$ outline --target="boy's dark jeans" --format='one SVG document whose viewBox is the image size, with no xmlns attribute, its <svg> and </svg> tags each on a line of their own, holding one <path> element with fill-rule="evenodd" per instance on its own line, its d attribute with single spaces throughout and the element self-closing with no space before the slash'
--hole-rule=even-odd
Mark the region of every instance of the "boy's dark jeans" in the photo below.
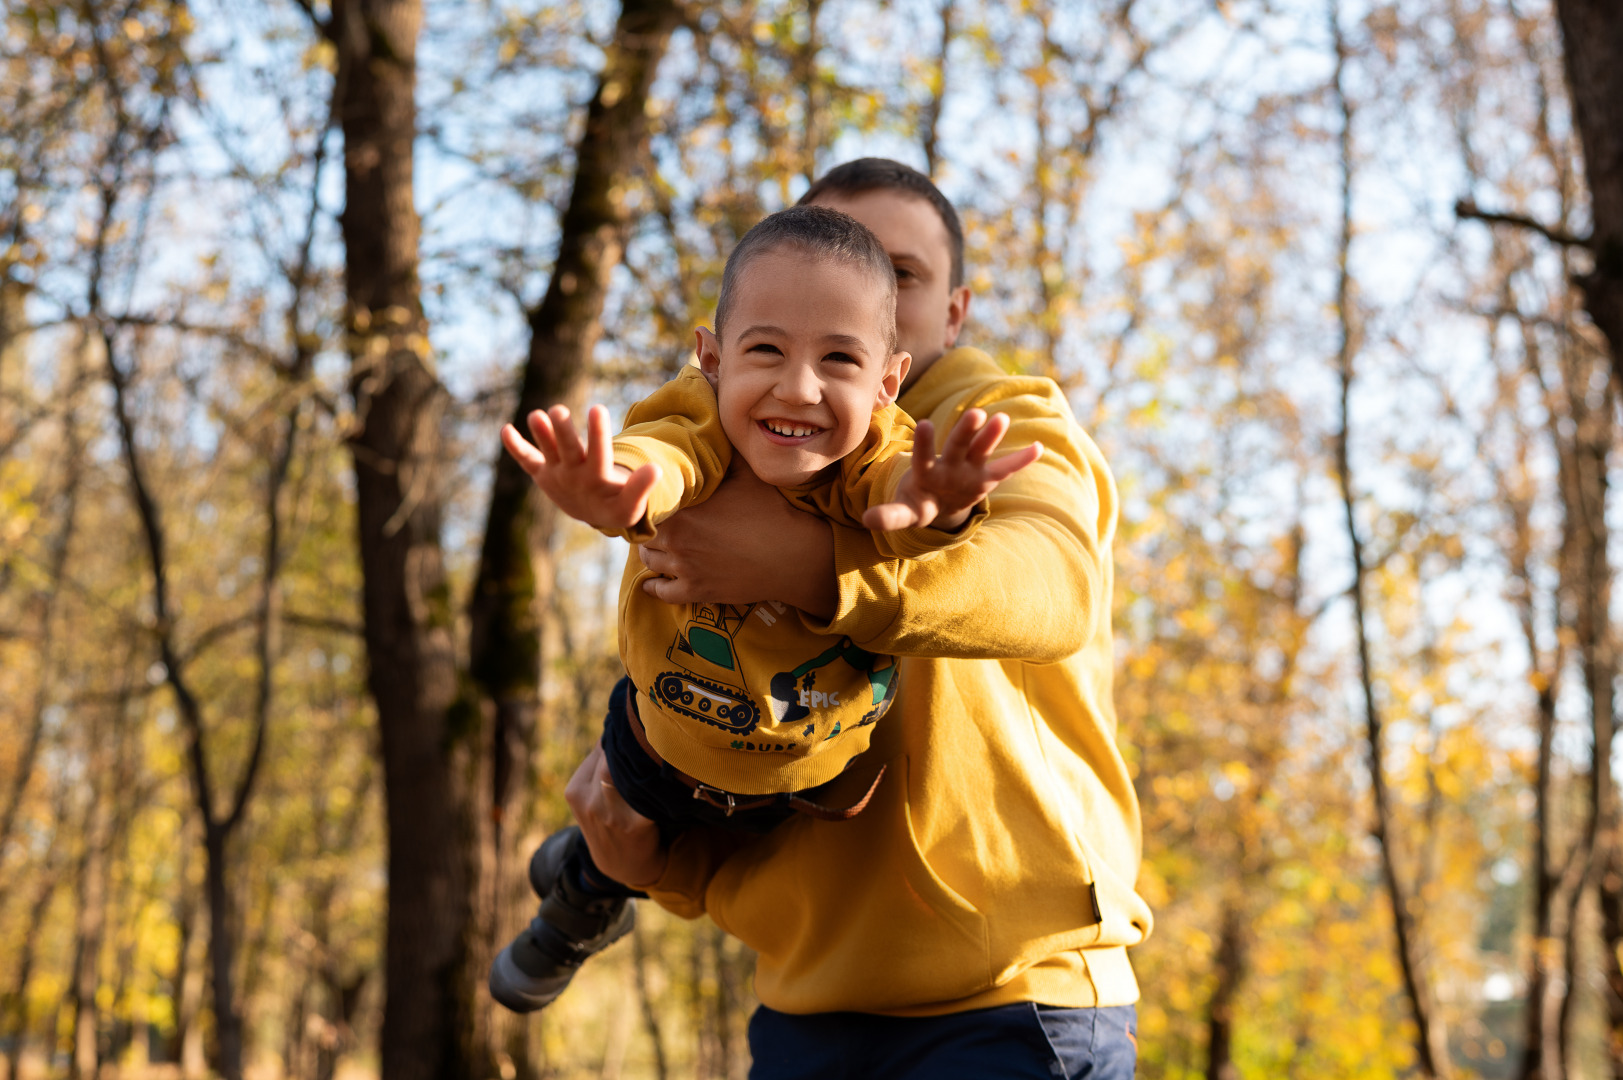
<svg viewBox="0 0 1623 1080">
<path fill-rule="evenodd" d="M 635 738 L 627 711 L 634 684 L 624 676 L 611 691 L 601 742 L 608 770 L 618 792 L 630 807 L 654 822 L 658 827 L 662 844 L 668 844 L 689 826 L 708 825 L 761 836 L 794 815 L 795 811 L 785 806 L 739 810 L 730 815 L 721 808 L 694 797 L 693 790 L 677 777 L 671 765 L 653 760 Z M 637 896 L 644 895 L 613 882 L 596 869 L 584 844 L 579 849 L 584 865 L 578 879 L 588 891 L 600 895 Z"/>
</svg>

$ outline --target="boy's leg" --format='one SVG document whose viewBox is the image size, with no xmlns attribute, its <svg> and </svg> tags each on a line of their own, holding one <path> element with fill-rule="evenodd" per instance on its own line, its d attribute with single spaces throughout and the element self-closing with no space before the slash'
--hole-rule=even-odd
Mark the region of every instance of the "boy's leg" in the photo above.
<svg viewBox="0 0 1623 1080">
<path fill-rule="evenodd" d="M 584 961 L 624 936 L 634 926 L 634 909 L 627 899 L 633 892 L 590 871 L 590 857 L 578 828 L 572 826 L 549 837 L 531 858 L 530 883 L 543 902 L 537 917 L 494 959 L 487 982 L 493 999 L 515 1012 L 530 1012 L 544 1007 L 562 993 Z"/>
<path fill-rule="evenodd" d="M 517 1012 L 541 1009 L 560 994 L 584 961 L 630 931 L 635 916 L 628 899 L 645 896 L 603 875 L 594 864 L 578 827 L 572 826 L 548 838 L 531 862 L 531 883 L 543 901 L 539 915 L 493 962 L 488 983 L 494 999 Z M 782 805 L 733 814 L 694 797 L 692 788 L 676 778 L 670 766 L 651 757 L 633 731 L 634 690 L 629 679 L 622 678 L 611 693 L 601 742 L 604 758 L 617 792 L 635 810 L 658 825 L 664 845 L 689 826 L 707 825 L 756 834 L 767 832 L 794 813 Z"/>
<path fill-rule="evenodd" d="M 529 870 L 530 884 L 542 901 L 538 916 L 494 959 L 487 981 L 493 998 L 516 1013 L 542 1009 L 562 993 L 586 959 L 608 947 L 632 929 L 635 913 L 629 898 L 643 896 L 598 872 L 578 827 L 571 826 L 548 837 L 532 857 Z M 622 679 L 612 692 L 605 724 L 605 747 L 617 744 L 611 733 L 624 726 L 629 680 Z"/>
</svg>

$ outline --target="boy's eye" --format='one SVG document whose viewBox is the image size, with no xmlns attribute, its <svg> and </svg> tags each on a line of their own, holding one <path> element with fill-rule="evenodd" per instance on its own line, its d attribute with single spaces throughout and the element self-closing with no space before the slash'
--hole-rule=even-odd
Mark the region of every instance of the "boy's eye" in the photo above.
<svg viewBox="0 0 1623 1080">
<path fill-rule="evenodd" d="M 764 353 L 770 355 L 782 355 L 781 349 L 776 345 L 766 342 L 760 342 L 749 346 L 746 351 L 752 353 Z"/>
<path fill-rule="evenodd" d="M 842 352 L 831 352 L 824 357 L 825 360 L 836 363 L 860 365 L 860 361 L 855 357 L 848 353 Z"/>
</svg>

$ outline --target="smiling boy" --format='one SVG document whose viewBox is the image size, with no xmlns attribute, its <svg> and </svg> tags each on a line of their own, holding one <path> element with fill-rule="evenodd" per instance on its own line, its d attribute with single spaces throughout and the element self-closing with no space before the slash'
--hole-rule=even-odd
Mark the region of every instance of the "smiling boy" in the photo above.
<svg viewBox="0 0 1623 1080">
<path fill-rule="evenodd" d="M 664 518 L 711 495 L 736 458 L 799 507 L 849 527 L 866 527 L 887 557 L 906 559 L 967 541 L 998 482 L 1039 458 L 1040 444 L 990 461 L 1009 421 L 972 410 L 956 423 L 937 458 L 930 423 L 915 426 L 894 404 L 911 358 L 896 347 L 896 278 L 884 248 L 868 229 L 838 210 L 800 206 L 768 217 L 741 239 L 724 272 L 714 331 L 697 330 L 698 363 L 632 408 L 621 436 L 610 440 L 604 408 L 590 408 L 583 439 L 562 407 L 529 417 L 533 447 L 509 425 L 503 443 L 553 502 L 572 517 L 637 543 L 649 541 Z M 894 659 L 856 647 L 848 636 L 817 634 L 783 603 L 668 605 L 641 588 L 650 573 L 633 552 L 620 590 L 620 648 L 629 675 L 613 692 L 601 746 L 614 789 L 670 839 L 692 823 L 762 834 L 797 813 L 821 820 L 848 820 L 866 806 L 885 770 L 853 768 L 896 692 Z M 496 960 L 490 983 L 496 998 L 519 1011 L 540 1008 L 555 998 L 584 959 L 630 928 L 629 891 L 598 874 L 577 831 L 551 837 L 532 863 L 532 880 L 544 899 L 540 918 Z"/>
</svg>

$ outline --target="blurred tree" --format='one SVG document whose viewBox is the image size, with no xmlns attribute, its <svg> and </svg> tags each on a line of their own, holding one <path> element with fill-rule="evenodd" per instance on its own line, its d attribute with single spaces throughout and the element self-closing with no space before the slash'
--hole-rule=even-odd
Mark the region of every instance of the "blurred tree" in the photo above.
<svg viewBox="0 0 1623 1080">
<path fill-rule="evenodd" d="M 1361 346 L 1351 265 L 1353 188 L 1356 168 L 1353 128 L 1355 109 L 1346 87 L 1347 44 L 1341 27 L 1342 9 L 1337 0 L 1330 0 L 1328 14 L 1335 58 L 1330 97 L 1338 120 L 1339 223 L 1336 236 L 1336 281 L 1334 307 L 1337 324 L 1336 366 L 1340 382 L 1338 430 L 1335 437 L 1335 459 L 1351 556 L 1354 632 L 1357 654 L 1356 669 L 1367 741 L 1373 810 L 1372 833 L 1379 847 L 1380 866 L 1392 916 L 1397 957 L 1405 991 L 1417 1030 L 1415 1046 L 1422 1076 L 1447 1078 L 1454 1075 L 1446 1030 L 1440 1014 L 1419 916 L 1425 909 L 1417 888 L 1403 877 L 1397 847 L 1399 839 L 1385 771 L 1386 720 L 1376 695 L 1368 616 L 1370 563 L 1357 515 L 1357 495 L 1351 461 L 1351 401 L 1356 360 Z"/>
<path fill-rule="evenodd" d="M 370 682 L 381 729 L 391 857 L 383 1069 L 387 1077 L 484 1075 L 505 1052 L 483 990 L 489 959 L 519 921 L 505 901 L 512 893 L 506 821 L 515 819 L 540 686 L 537 587 L 531 563 L 532 485 L 505 456 L 498 458 L 483 551 L 470 608 L 470 666 L 465 676 L 457 664 L 450 591 L 441 544 L 447 470 L 442 430 L 446 393 L 433 367 L 419 284 L 419 224 L 412 188 L 416 110 L 414 61 L 423 9 L 417 0 L 335 1 L 326 19 L 302 4 L 337 52 L 333 110 L 345 139 L 346 199 L 343 215 L 348 342 L 357 428 L 349 437 L 355 459 Z M 562 218 L 558 254 L 546 295 L 529 316 L 531 343 L 516 419 L 537 407 L 572 397 L 596 338 L 610 271 L 622 260 L 626 222 L 624 194 L 645 142 L 648 90 L 679 13 L 667 0 L 630 0 L 623 6 L 577 148 L 575 188 Z"/>
<path fill-rule="evenodd" d="M 1583 147 L 1584 172 L 1590 197 L 1591 235 L 1585 245 L 1594 253 L 1593 268 L 1577 279 L 1584 289 L 1588 312 L 1608 340 L 1615 370 L 1623 375 L 1623 133 L 1618 111 L 1623 100 L 1623 11 L 1604 0 L 1557 0 L 1555 6 L 1562 32 L 1574 123 Z"/>
</svg>

